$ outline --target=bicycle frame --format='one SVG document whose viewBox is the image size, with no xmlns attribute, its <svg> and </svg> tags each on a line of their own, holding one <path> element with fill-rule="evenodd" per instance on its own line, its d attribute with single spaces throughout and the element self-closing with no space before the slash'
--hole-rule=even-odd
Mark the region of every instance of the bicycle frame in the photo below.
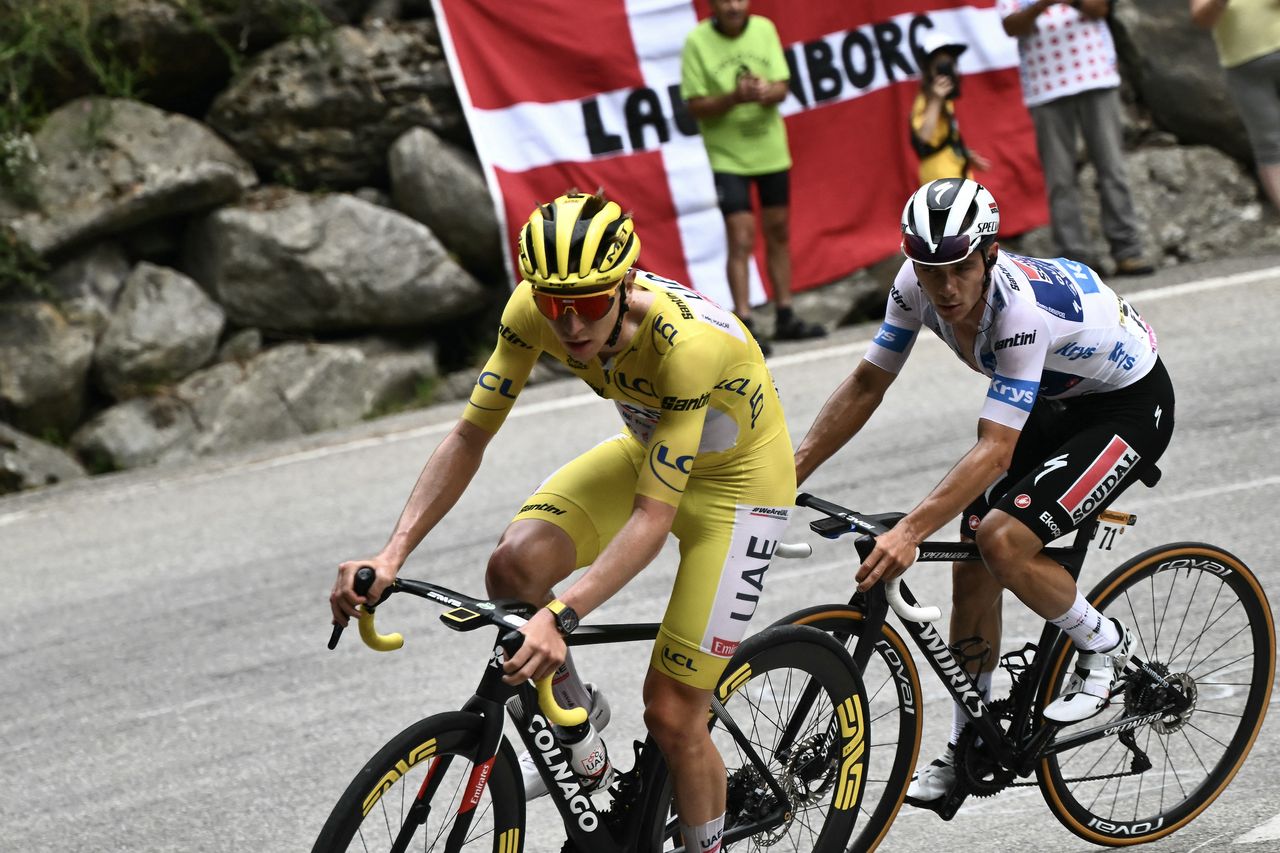
<svg viewBox="0 0 1280 853">
<path fill-rule="evenodd" d="M 484 719 L 481 740 L 446 848 L 458 850 L 464 841 L 502 742 L 505 715 L 509 714 L 548 787 L 548 793 L 564 823 L 568 838 L 580 849 L 600 853 L 631 853 L 640 839 L 639 809 L 628 810 L 623 826 L 610 826 L 604 811 L 597 808 L 569 766 L 568 751 L 555 734 L 550 717 L 556 714 L 545 709 L 533 684 L 509 685 L 503 681 L 502 661 L 517 650 L 524 636 L 516 631 L 537 608 L 518 601 L 476 599 L 432 583 L 398 578 L 386 591 L 378 605 L 394 592 L 405 592 L 451 607 L 439 617 L 452 630 L 469 631 L 488 625 L 498 627 L 498 639 L 474 693 L 460 709 Z M 585 624 L 565 639 L 568 646 L 600 645 L 656 639 L 659 623 Z M 430 802 L 452 756 L 436 757 L 396 840 L 394 850 L 406 850 L 414 830 L 425 820 L 425 804 Z M 780 805 L 789 800 L 748 738 L 742 732 L 716 696 L 712 698 L 712 712 L 767 781 Z M 629 773 L 639 780 L 638 792 L 654 791 L 664 763 L 660 753 L 650 740 L 637 749 L 636 764 Z M 782 805 L 774 813 L 757 822 L 726 827 L 723 842 L 730 843 L 770 828 L 785 819 Z M 369 621 L 361 620 L 361 635 L 370 646 L 383 651 L 400 647 L 400 635 L 378 635 L 372 626 L 373 608 L 368 608 Z M 342 629 L 336 628 L 329 647 L 334 648 Z"/>
<path fill-rule="evenodd" d="M 1025 778 L 1046 755 L 1074 748 L 1099 738 L 1125 733 L 1161 716 L 1166 710 L 1124 717 L 1055 739 L 1062 726 L 1046 720 L 1035 726 L 1036 697 L 1042 694 L 1052 648 L 1064 640 L 1061 630 L 1046 622 L 1038 641 L 1036 657 L 1015 681 L 1011 697 L 1013 704 L 1009 735 L 999 728 L 988 702 L 983 699 L 977 683 L 930 621 L 916 620 L 899 615 L 902 624 L 950 695 L 961 707 L 978 737 L 1004 767 Z M 822 511 L 827 517 L 810 523 L 811 529 L 829 539 L 856 532 L 862 534 L 855 544 L 860 560 L 866 560 L 874 546 L 874 536 L 883 533 L 902 517 L 901 513 L 863 515 L 807 494 L 800 494 L 796 503 Z M 877 584 L 865 593 L 854 592 L 848 603 L 864 609 L 864 621 L 852 657 L 860 670 L 865 670 L 890 607 L 884 584 Z M 1043 553 L 1058 562 L 1077 580 L 1100 521 L 1096 519 L 1078 528 L 1070 546 L 1045 548 Z M 981 562 L 982 558 L 975 543 L 926 541 L 920 544 L 917 562 Z M 1167 686 L 1166 680 L 1135 657 L 1132 665 L 1158 683 Z M 919 605 L 905 583 L 899 581 L 898 590 L 907 605 Z M 1179 691 L 1172 692 L 1180 698 L 1168 710 L 1180 710 L 1190 703 Z"/>
</svg>

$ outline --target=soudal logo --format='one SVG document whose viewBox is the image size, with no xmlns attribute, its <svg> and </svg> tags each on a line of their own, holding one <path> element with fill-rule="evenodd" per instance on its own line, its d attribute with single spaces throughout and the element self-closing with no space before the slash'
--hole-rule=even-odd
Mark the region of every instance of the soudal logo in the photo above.
<svg viewBox="0 0 1280 853">
<path fill-rule="evenodd" d="M 1039 386 L 1038 382 L 1031 380 L 1022 380 L 1010 379 L 997 375 L 992 378 L 987 397 L 996 399 L 1023 410 L 1030 411 L 1034 403 Z"/>
<path fill-rule="evenodd" d="M 679 398 L 672 396 L 663 397 L 661 401 L 661 408 L 665 410 L 678 411 L 695 410 L 700 409 L 708 405 L 710 398 L 710 391 L 698 397 L 694 398 Z"/>
<path fill-rule="evenodd" d="M 1125 477 L 1142 458 L 1122 437 L 1114 436 L 1107 446 L 1058 500 L 1059 505 L 1070 514 L 1073 522 L 1078 523 L 1095 511 L 1123 481 Z"/>
<path fill-rule="evenodd" d="M 1029 332 L 1020 332 L 1010 337 L 998 340 L 992 348 L 997 351 L 1013 347 L 1034 343 L 1036 339 L 1036 330 Z"/>
<path fill-rule="evenodd" d="M 527 504 L 522 507 L 520 513 L 529 512 L 546 512 L 557 516 L 566 514 L 566 510 L 562 509 L 551 503 L 544 502 L 536 504 Z"/>
</svg>

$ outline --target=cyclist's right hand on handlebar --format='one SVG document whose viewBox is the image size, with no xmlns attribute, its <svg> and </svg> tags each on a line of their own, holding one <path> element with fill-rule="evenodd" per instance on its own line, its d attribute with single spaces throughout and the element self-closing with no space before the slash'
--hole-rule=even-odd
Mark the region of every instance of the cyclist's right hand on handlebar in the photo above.
<svg viewBox="0 0 1280 853">
<path fill-rule="evenodd" d="M 369 559 L 348 561 L 341 563 L 330 597 L 333 624 L 346 627 L 350 618 L 358 615 L 358 605 L 378 602 L 383 591 L 395 578 L 399 568 L 384 559 L 375 558 Z M 375 573 L 375 579 L 367 596 L 359 596 L 354 589 L 354 575 L 361 567 L 371 567 Z"/>
</svg>

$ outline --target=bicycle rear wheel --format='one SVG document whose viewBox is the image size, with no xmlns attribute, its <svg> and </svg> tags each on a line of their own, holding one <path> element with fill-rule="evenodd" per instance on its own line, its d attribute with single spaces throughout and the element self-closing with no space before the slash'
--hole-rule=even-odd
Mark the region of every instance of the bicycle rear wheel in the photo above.
<svg viewBox="0 0 1280 853">
<path fill-rule="evenodd" d="M 745 640 L 728 665 L 716 692 L 733 722 L 742 731 L 787 799 L 780 804 L 768 781 L 762 778 L 745 749 L 736 741 L 719 718 L 711 720 L 712 737 L 725 762 L 728 778 L 728 801 L 725 824 L 725 850 L 822 853 L 843 853 L 858 819 L 866 773 L 866 753 L 870 735 L 862 681 L 843 648 L 824 632 L 804 626 L 786 625 L 769 628 Z M 671 851 L 682 844 L 672 806 L 670 781 L 664 770 L 639 812 L 643 851 Z M 735 841 L 741 827 L 780 808 L 786 813 L 779 824 Z M 800 717 L 794 712 L 811 685 L 808 711 Z M 645 749 L 658 748 L 650 739 Z"/>
<path fill-rule="evenodd" d="M 1136 743 L 1154 765 L 1140 774 L 1132 771 L 1130 750 L 1115 737 L 1106 737 L 1044 759 L 1037 770 L 1040 787 L 1051 810 L 1069 830 L 1092 843 L 1117 846 L 1156 840 L 1189 823 L 1221 793 L 1241 767 L 1259 731 L 1269 702 L 1275 666 L 1275 633 L 1269 604 L 1255 576 L 1240 560 L 1224 550 L 1201 543 L 1178 543 L 1155 548 L 1124 563 L 1096 587 L 1088 598 L 1098 608 L 1126 623 L 1134 635 L 1134 654 L 1195 698 L 1191 709 L 1179 716 L 1166 716 L 1135 731 Z M 1159 708 L 1159 697 L 1153 688 L 1126 687 L 1123 708 L 1116 701 L 1094 724 Z M 1041 707 L 1053 699 L 1068 677 L 1071 647 L 1063 641 L 1053 650 Z"/>
<path fill-rule="evenodd" d="M 921 687 L 918 671 L 905 641 L 891 625 L 882 622 L 880 636 L 861 676 L 866 690 L 869 718 L 876 737 L 868 742 L 868 770 L 856 833 L 848 847 L 848 853 L 870 853 L 881 843 L 901 806 L 917 760 L 922 731 Z M 851 654 L 862 633 L 863 611 L 848 604 L 815 605 L 783 617 L 777 624 L 809 625 L 842 639 Z"/>
<path fill-rule="evenodd" d="M 471 813 L 471 822 L 463 837 L 461 849 L 470 853 L 519 853 L 523 848 L 524 798 L 523 783 L 512 748 L 504 738 L 488 770 L 476 762 L 483 719 L 474 713 L 448 712 L 415 722 L 387 743 L 358 773 L 333 809 L 313 848 L 313 853 L 400 851 L 443 851 L 461 813 Z M 415 809 L 415 801 L 424 789 L 430 793 Z M 473 795 L 478 783 L 483 783 L 478 798 Z"/>
</svg>

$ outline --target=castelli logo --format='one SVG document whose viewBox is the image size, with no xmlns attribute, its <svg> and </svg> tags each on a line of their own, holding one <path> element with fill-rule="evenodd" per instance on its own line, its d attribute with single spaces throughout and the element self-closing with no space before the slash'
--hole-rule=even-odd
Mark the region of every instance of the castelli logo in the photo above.
<svg viewBox="0 0 1280 853">
<path fill-rule="evenodd" d="M 981 519 L 975 514 L 968 517 L 968 526 L 970 530 L 976 531 L 980 525 Z"/>
<path fill-rule="evenodd" d="M 1031 497 L 1027 494 L 1019 494 L 1014 500 L 1014 505 L 1022 510 L 1031 505 Z"/>
</svg>

